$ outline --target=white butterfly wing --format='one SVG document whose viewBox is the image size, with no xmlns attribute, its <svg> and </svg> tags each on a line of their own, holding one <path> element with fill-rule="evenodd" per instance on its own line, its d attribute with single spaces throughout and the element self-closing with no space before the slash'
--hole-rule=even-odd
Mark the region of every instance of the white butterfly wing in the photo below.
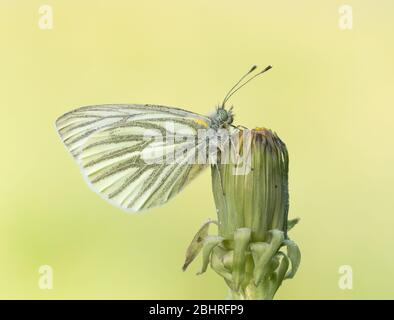
<svg viewBox="0 0 394 320">
<path fill-rule="evenodd" d="M 100 105 L 79 108 L 60 117 L 56 122 L 57 129 L 64 143 L 81 167 L 82 173 L 93 190 L 113 204 L 125 210 L 134 212 L 162 205 L 182 190 L 184 186 L 207 166 L 204 164 L 196 164 L 197 150 L 207 147 L 205 141 L 199 141 L 197 137 L 197 130 L 209 127 L 210 119 L 200 115 L 177 108 L 147 105 Z M 181 132 L 183 139 L 175 139 Z"/>
</svg>

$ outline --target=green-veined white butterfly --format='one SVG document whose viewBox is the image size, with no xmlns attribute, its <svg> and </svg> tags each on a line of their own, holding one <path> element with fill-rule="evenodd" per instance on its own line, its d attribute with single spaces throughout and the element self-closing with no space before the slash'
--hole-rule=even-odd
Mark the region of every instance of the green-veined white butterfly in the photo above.
<svg viewBox="0 0 394 320">
<path fill-rule="evenodd" d="M 257 66 L 253 66 L 229 91 L 221 104 L 211 116 L 204 116 L 178 108 L 157 105 L 125 104 L 97 105 L 82 107 L 74 110 L 63 115 L 56 120 L 56 127 L 65 145 L 80 166 L 82 173 L 90 187 L 107 201 L 127 211 L 136 212 L 162 205 L 182 190 L 186 184 L 195 178 L 201 171 L 207 167 L 207 163 L 197 163 L 190 161 L 195 155 L 196 150 L 205 150 L 207 146 L 206 138 L 200 138 L 197 131 L 209 129 L 217 133 L 220 129 L 231 130 L 233 118 L 232 108 L 226 110 L 225 103 L 232 95 L 252 79 L 270 69 L 271 65 L 240 84 L 245 77 L 255 70 Z M 175 151 L 181 148 L 182 157 L 179 161 L 167 162 L 147 162 L 143 155 L 147 150 L 164 154 Z M 154 139 L 146 139 L 145 133 L 149 130 L 152 138 L 156 136 L 175 136 L 180 132 L 195 144 L 184 152 L 185 143 L 177 141 L 161 143 Z M 174 125 L 169 129 L 164 124 L 169 122 Z M 224 147 L 219 145 L 214 148 Z"/>
</svg>

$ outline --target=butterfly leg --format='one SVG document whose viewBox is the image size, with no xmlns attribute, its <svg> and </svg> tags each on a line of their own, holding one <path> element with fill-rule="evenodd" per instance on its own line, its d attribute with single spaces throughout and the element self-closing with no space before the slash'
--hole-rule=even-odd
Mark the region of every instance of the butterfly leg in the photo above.
<svg viewBox="0 0 394 320">
<path fill-rule="evenodd" d="M 217 163 L 214 163 L 214 166 L 216 169 L 219 177 L 220 185 L 222 192 L 223 196 L 225 196 L 225 193 L 223 183 L 222 176 L 220 170 L 220 169 Z"/>
<path fill-rule="evenodd" d="M 231 128 L 232 127 L 236 129 L 241 129 L 250 130 L 248 128 L 242 125 L 236 125 L 236 126 L 231 124 Z"/>
<path fill-rule="evenodd" d="M 242 125 L 237 125 L 236 128 L 239 129 L 239 128 L 249 130 L 248 128 Z"/>
<path fill-rule="evenodd" d="M 231 147 L 234 152 L 235 160 L 236 163 L 238 163 L 240 159 L 240 156 L 238 151 L 232 138 L 230 136 L 230 141 Z M 229 156 L 231 157 L 231 150 L 230 148 L 230 152 Z"/>
</svg>

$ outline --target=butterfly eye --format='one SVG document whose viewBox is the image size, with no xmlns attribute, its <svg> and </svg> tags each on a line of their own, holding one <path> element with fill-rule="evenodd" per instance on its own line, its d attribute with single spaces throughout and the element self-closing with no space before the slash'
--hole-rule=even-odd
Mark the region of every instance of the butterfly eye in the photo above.
<svg viewBox="0 0 394 320">
<path fill-rule="evenodd" d="M 227 111 L 223 109 L 219 109 L 218 111 L 218 115 L 221 120 L 227 120 L 228 116 L 228 115 Z"/>
</svg>

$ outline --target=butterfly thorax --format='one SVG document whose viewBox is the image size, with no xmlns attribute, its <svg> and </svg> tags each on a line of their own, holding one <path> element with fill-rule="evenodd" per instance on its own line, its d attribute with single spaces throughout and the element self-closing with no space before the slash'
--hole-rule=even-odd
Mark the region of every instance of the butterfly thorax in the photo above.
<svg viewBox="0 0 394 320">
<path fill-rule="evenodd" d="M 210 127 L 216 130 L 220 128 L 226 128 L 230 125 L 231 125 L 233 121 L 233 116 L 232 109 L 231 107 L 228 111 L 223 107 L 218 107 L 213 115 L 210 116 L 211 121 L 211 125 Z"/>
</svg>

